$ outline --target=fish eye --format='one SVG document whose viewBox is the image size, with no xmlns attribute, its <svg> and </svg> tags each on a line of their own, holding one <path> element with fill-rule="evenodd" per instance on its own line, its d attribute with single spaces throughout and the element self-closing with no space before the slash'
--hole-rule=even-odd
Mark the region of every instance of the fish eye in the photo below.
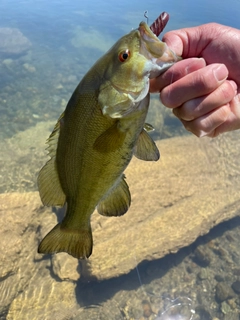
<svg viewBox="0 0 240 320">
<path fill-rule="evenodd" d="M 127 49 L 119 53 L 118 57 L 121 62 L 125 62 L 130 56 L 130 51 Z"/>
</svg>

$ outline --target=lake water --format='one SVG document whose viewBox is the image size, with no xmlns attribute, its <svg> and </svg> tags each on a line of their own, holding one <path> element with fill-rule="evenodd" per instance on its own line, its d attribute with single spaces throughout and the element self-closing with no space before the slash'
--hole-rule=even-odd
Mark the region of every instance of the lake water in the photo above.
<svg viewBox="0 0 240 320">
<path fill-rule="evenodd" d="M 38 201 L 36 178 L 41 167 L 47 160 L 44 143 L 78 83 L 94 62 L 114 44 L 118 38 L 138 26 L 140 21 L 145 20 L 144 13 L 147 9 L 150 24 L 163 11 L 169 12 L 170 19 L 164 31 L 214 22 L 239 28 L 240 1 L 172 0 L 165 2 L 135 0 L 131 1 L 117 1 L 31 0 L 20 1 L 0 0 L 0 28 L 16 28 L 32 43 L 24 52 L 14 53 L 13 45 L 3 53 L 0 34 L 0 149 L 0 190 L 1 196 L 0 217 L 1 221 L 0 238 L 2 243 L 0 255 L 0 319 L 88 319 L 177 320 L 240 319 L 240 252 L 239 248 L 240 221 L 237 217 L 217 226 L 207 236 L 197 237 L 219 222 L 227 219 L 227 212 L 233 212 L 232 216 L 238 216 L 239 167 L 238 162 L 240 150 L 238 132 L 198 144 L 192 150 L 185 141 L 193 141 L 177 119 L 153 95 L 148 120 L 155 126 L 154 139 L 163 141 L 162 167 L 172 174 L 158 194 L 174 194 L 185 177 L 180 175 L 188 165 L 198 172 L 189 180 L 184 195 L 178 197 L 179 202 L 189 199 L 186 203 L 186 213 L 196 206 L 192 199 L 201 199 L 202 210 L 215 212 L 221 203 L 221 212 L 210 223 L 203 217 L 202 228 L 195 237 L 191 235 L 191 223 L 186 225 L 186 247 L 178 251 L 185 243 L 177 244 L 165 250 L 166 257 L 154 259 L 155 252 L 148 253 L 148 241 L 145 255 L 138 253 L 136 240 L 136 252 L 125 252 L 132 258 L 129 269 L 120 263 L 128 259 L 120 257 L 121 245 L 111 249 L 117 263 L 111 267 L 106 262 L 102 270 L 115 269 L 112 276 L 97 276 L 98 280 L 81 276 L 89 269 L 94 270 L 94 258 L 91 266 L 71 259 L 65 254 L 54 257 L 37 255 L 37 245 L 47 229 L 54 226 L 53 214 L 45 212 Z M 180 143 L 186 150 L 186 164 L 179 172 L 164 163 L 169 150 Z M 142 199 L 148 207 L 152 202 L 149 189 L 144 184 L 140 189 L 135 189 L 140 190 L 134 198 L 133 205 Z M 160 243 L 161 235 L 155 232 L 149 233 L 149 242 Z M 215 182 L 208 197 L 204 197 L 204 191 L 214 180 Z M 205 171 L 198 166 L 198 161 L 205 161 L 210 171 Z M 174 204 L 166 198 L 166 203 L 158 204 L 167 210 Z M 96 238 L 102 222 L 96 221 Z M 133 230 L 133 235 L 140 228 L 141 220 Z M 173 234 L 164 243 L 171 242 Z M 106 257 L 103 252 L 101 261 L 105 261 Z M 161 165 L 155 173 L 160 175 Z M 34 212 L 32 216 L 28 213 L 29 208 Z M 196 218 L 189 214 L 189 221 Z M 26 204 L 26 215 L 22 214 Z"/>
</svg>

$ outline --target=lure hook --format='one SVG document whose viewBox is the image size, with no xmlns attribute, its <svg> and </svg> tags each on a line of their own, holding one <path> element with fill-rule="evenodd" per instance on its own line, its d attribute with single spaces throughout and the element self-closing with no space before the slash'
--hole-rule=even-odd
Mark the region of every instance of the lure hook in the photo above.
<svg viewBox="0 0 240 320">
<path fill-rule="evenodd" d="M 148 17 L 148 13 L 147 9 L 144 13 L 144 16 L 147 20 L 147 25 L 148 23 L 148 19 L 149 21 Z"/>
</svg>

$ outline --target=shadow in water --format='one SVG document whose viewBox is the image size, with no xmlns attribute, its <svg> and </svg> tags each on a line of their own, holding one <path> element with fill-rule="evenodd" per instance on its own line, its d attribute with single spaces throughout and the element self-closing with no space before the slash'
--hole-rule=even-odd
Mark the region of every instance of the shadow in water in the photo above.
<svg viewBox="0 0 240 320">
<path fill-rule="evenodd" d="M 183 277 L 194 272 L 194 284 L 191 290 L 201 296 L 205 293 L 197 291 L 196 287 L 202 280 L 198 279 L 197 275 L 202 268 L 204 269 L 211 263 L 215 276 L 219 276 L 220 271 L 213 266 L 215 260 L 214 255 L 221 259 L 221 250 L 224 251 L 226 240 L 236 243 L 236 239 L 231 239 L 231 231 L 240 227 L 240 218 L 239 216 L 215 226 L 207 235 L 198 237 L 196 241 L 189 246 L 181 249 L 176 253 L 167 255 L 160 259 L 152 261 L 144 261 L 138 264 L 136 268 L 127 274 L 109 280 L 99 281 L 89 280 L 82 277 L 76 282 L 75 294 L 80 309 L 95 306 L 102 306 L 107 302 L 111 304 L 115 304 L 120 311 L 122 308 L 124 299 L 128 302 L 132 294 L 131 291 L 135 291 L 140 301 L 155 295 L 157 291 L 151 291 L 152 287 L 151 283 L 155 280 L 155 289 L 156 285 L 160 287 L 158 296 L 160 300 L 173 299 L 178 296 L 172 296 L 167 286 L 163 288 L 161 280 L 169 274 L 170 281 L 172 269 L 176 268 L 179 273 L 179 277 Z M 195 309 L 197 314 L 202 315 L 209 312 L 202 305 L 198 297 Z M 58 218 L 58 221 L 61 221 L 64 215 L 64 209 L 59 210 L 53 209 Z M 176 288 L 176 293 L 184 297 L 188 292 L 181 291 L 181 288 Z M 197 270 L 191 272 L 192 264 L 197 265 Z M 81 275 L 81 259 L 78 266 L 79 275 Z M 238 213 L 238 203 L 234 203 L 233 206 Z M 122 299 L 122 301 L 118 301 L 119 293 Z M 231 206 L 224 208 L 231 211 Z M 51 274 L 55 278 L 54 272 L 50 270 Z M 212 286 L 210 291 L 215 292 Z M 63 281 L 58 278 L 57 281 Z"/>
<path fill-rule="evenodd" d="M 168 255 L 160 259 L 153 261 L 143 261 L 133 270 L 126 275 L 123 275 L 119 277 L 99 282 L 95 281 L 87 281 L 81 278 L 77 283 L 76 290 L 76 297 L 80 306 L 100 305 L 104 302 L 112 298 L 118 291 L 127 291 L 139 289 L 140 285 L 144 287 L 156 279 L 160 279 L 174 267 L 176 267 L 187 257 L 200 266 L 202 262 L 196 258 L 196 250 L 200 247 L 204 247 L 206 252 L 207 252 L 209 245 L 213 240 L 223 236 L 226 231 L 232 230 L 240 226 L 240 217 L 236 217 L 226 222 L 224 222 L 213 228 L 207 235 L 199 237 L 194 243 L 187 247 L 180 249 L 177 253 Z"/>
</svg>

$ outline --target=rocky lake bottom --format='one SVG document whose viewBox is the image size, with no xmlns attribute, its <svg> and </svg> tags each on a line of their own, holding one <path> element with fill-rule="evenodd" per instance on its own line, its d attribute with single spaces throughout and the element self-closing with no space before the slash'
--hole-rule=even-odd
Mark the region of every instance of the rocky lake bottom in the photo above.
<svg viewBox="0 0 240 320">
<path fill-rule="evenodd" d="M 35 183 L 38 171 L 45 160 L 44 141 L 54 124 L 51 122 L 39 124 L 6 140 L 0 146 L 3 151 L 1 159 L 1 188 L 8 191 L 0 194 L 0 215 L 2 247 L 6 249 L 0 253 L 0 319 L 45 319 L 90 319 L 167 320 L 170 316 L 174 319 L 195 320 L 239 319 L 240 309 L 240 255 L 239 246 L 240 230 L 238 180 L 235 164 L 238 153 L 234 146 L 239 137 L 232 134 L 214 147 L 207 141 L 205 146 L 195 137 L 179 137 L 166 139 L 157 142 L 163 156 L 159 163 L 146 166 L 145 162 L 134 159 L 126 174 L 132 195 L 133 203 L 129 212 L 115 222 L 114 218 L 105 218 L 95 213 L 92 220 L 94 243 L 93 254 L 87 262 L 77 260 L 64 253 L 51 256 L 44 256 L 37 254 L 38 243 L 46 233 L 63 216 L 61 211 L 44 208 L 41 204 Z M 188 162 L 195 147 L 195 160 L 189 167 Z M 219 170 L 224 164 L 228 174 L 219 174 Z M 213 167 L 210 162 L 217 157 L 218 161 Z M 14 175 L 13 168 L 17 168 L 18 175 Z M 223 161 L 228 156 L 229 160 L 233 156 L 232 161 Z M 206 147 L 209 153 L 206 157 Z"/>
<path fill-rule="evenodd" d="M 134 159 L 134 165 L 127 172 L 133 199 L 131 211 L 116 223 L 114 219 L 93 216 L 94 253 L 87 263 L 78 261 L 65 254 L 42 256 L 37 253 L 37 244 L 62 214 L 55 209 L 47 209 L 42 207 L 37 191 L 36 176 L 47 158 L 44 144 L 58 117 L 65 107 L 70 93 L 83 75 L 83 65 L 90 67 L 90 62 L 83 56 L 77 58 L 70 55 L 64 61 L 50 58 L 50 48 L 38 46 L 38 55 L 34 51 L 34 45 L 16 30 L 0 30 L 4 33 L 12 32 L 22 44 L 17 46 L 24 52 L 17 52 L 10 42 L 7 53 L 0 45 L 0 72 L 2 76 L 0 84 L 0 150 L 0 238 L 4 249 L 0 253 L 0 320 L 68 319 L 137 320 L 234 320 L 240 319 L 240 244 L 239 153 L 237 146 L 240 134 L 230 134 L 213 142 L 200 142 L 197 138 L 189 137 L 170 111 L 159 104 L 158 97 L 152 100 L 151 109 L 148 120 L 156 129 L 153 135 L 159 146 L 161 157 L 158 165 L 149 165 Z M 80 29 L 76 28 L 71 41 L 73 47 L 78 48 Z M 58 48 L 63 56 L 68 51 L 64 45 Z"/>
</svg>

